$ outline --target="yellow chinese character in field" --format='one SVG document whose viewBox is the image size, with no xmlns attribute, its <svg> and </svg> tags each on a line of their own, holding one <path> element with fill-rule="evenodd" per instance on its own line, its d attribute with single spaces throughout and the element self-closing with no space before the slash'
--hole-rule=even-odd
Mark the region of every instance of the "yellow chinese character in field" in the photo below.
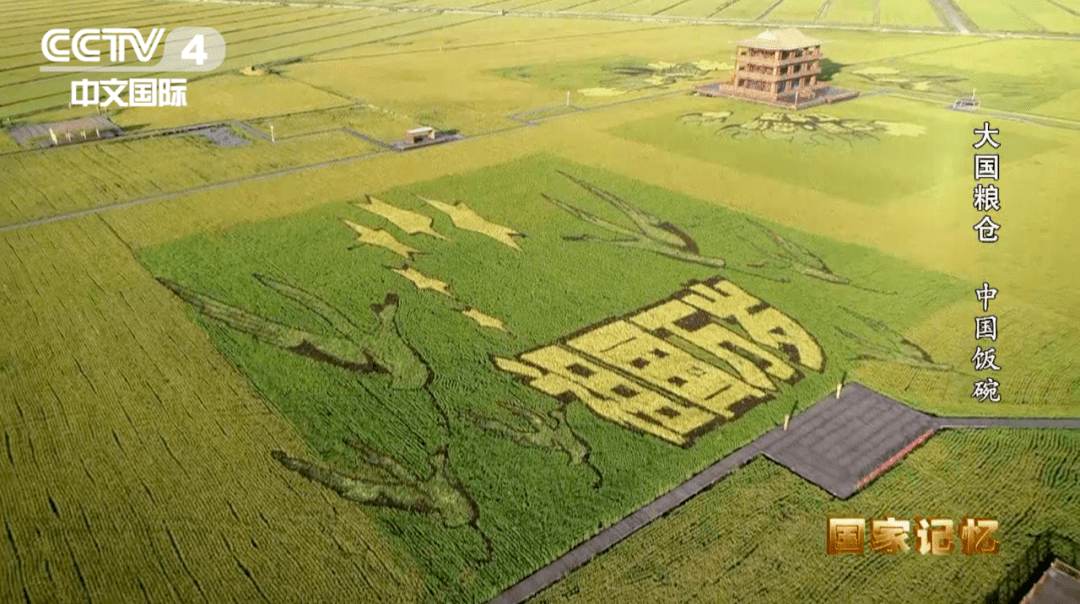
<svg viewBox="0 0 1080 604">
<path fill-rule="evenodd" d="M 600 360 L 627 375 L 633 376 L 649 384 L 655 389 L 683 399 L 699 408 L 731 420 L 738 415 L 733 410 L 770 397 L 761 390 L 753 387 L 723 370 L 698 359 L 687 352 L 660 339 L 636 325 L 623 320 L 605 324 L 578 335 L 566 343 L 569 347 Z"/>
<path fill-rule="evenodd" d="M 989 536 L 998 529 L 999 523 L 993 519 L 964 517 L 958 533 L 962 544 L 962 553 L 967 554 L 998 554 L 1000 543 Z"/>
<path fill-rule="evenodd" d="M 917 518 L 916 547 L 920 554 L 931 553 L 937 555 L 951 553 L 954 549 L 954 524 L 951 519 L 929 518 Z"/>
<path fill-rule="evenodd" d="M 886 554 L 895 554 L 901 550 L 906 551 L 910 549 L 906 542 L 907 537 L 910 530 L 910 522 L 906 520 L 899 520 L 889 516 L 885 520 L 871 519 L 871 534 L 870 547 L 873 551 Z"/>
<path fill-rule="evenodd" d="M 777 386 L 772 379 L 795 384 L 801 377 L 794 368 L 774 354 L 750 340 L 719 324 L 721 319 L 675 298 L 648 308 L 628 320 L 655 335 L 674 336 L 687 341 L 731 366 L 742 380 L 754 387 L 768 391 L 777 391 Z"/>
<path fill-rule="evenodd" d="M 739 325 L 757 343 L 781 352 L 792 362 L 817 372 L 821 371 L 825 362 L 824 354 L 819 344 L 801 325 L 775 308 L 751 295 L 728 280 L 715 279 L 708 282 L 693 284 L 686 293 L 681 296 L 681 300 L 714 316 Z"/>
<path fill-rule="evenodd" d="M 864 554 L 864 542 L 865 522 L 864 518 L 850 518 L 828 517 L 827 550 L 828 555 L 847 554 Z"/>
<path fill-rule="evenodd" d="M 667 399 L 660 394 L 637 385 L 623 376 L 598 365 L 563 347 L 552 345 L 521 354 L 521 360 L 494 357 L 493 362 L 501 369 L 515 374 L 528 381 L 531 387 L 563 401 L 569 396 L 581 401 L 599 415 L 623 426 L 658 436 L 681 446 L 689 444 L 694 436 L 721 419 L 705 410 Z"/>
</svg>

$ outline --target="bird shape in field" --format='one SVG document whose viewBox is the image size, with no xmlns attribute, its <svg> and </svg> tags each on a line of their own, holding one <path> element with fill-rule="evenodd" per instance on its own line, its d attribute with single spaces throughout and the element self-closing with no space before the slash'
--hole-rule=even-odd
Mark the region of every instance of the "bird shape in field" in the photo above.
<svg viewBox="0 0 1080 604">
<path fill-rule="evenodd" d="M 750 223 L 763 231 L 776 248 L 776 251 L 765 250 L 745 238 L 741 238 L 749 245 L 767 258 L 745 266 L 752 268 L 766 268 L 770 267 L 793 270 L 811 278 L 839 285 L 846 285 L 877 293 L 896 294 L 896 292 L 886 292 L 859 286 L 852 283 L 850 279 L 832 271 L 822 259 L 807 248 L 755 222 Z"/>
<path fill-rule="evenodd" d="M 493 418 L 470 411 L 461 412 L 471 423 L 487 432 L 504 437 L 520 446 L 544 449 L 565 454 L 568 458 L 568 468 L 583 464 L 597 475 L 592 487 L 599 488 L 603 485 L 603 475 L 590 459 L 591 449 L 588 443 L 576 433 L 567 420 L 567 405 L 562 405 L 547 413 L 546 417 L 516 404 L 500 401 L 500 406 L 527 422 L 527 427 L 515 427 Z"/>
<path fill-rule="evenodd" d="M 475 524 L 478 517 L 478 508 L 461 483 L 451 475 L 449 467 L 449 450 L 444 444 L 428 456 L 429 469 L 425 476 L 411 470 L 395 457 L 353 437 L 346 437 L 343 442 L 354 451 L 356 458 L 381 478 L 361 475 L 325 467 L 290 456 L 282 450 L 271 451 L 271 456 L 285 467 L 316 483 L 333 490 L 345 499 L 359 503 L 402 510 L 425 515 L 437 514 L 446 528 Z"/>
<path fill-rule="evenodd" d="M 318 297 L 299 288 L 264 275 L 254 275 L 261 284 L 300 304 L 324 320 L 335 335 L 318 334 L 281 324 L 191 290 L 169 279 L 159 278 L 159 282 L 192 306 L 203 316 L 236 330 L 247 334 L 262 342 L 320 361 L 361 373 L 382 372 L 390 375 L 392 389 L 413 390 L 423 388 L 431 379 L 429 368 L 397 331 L 395 323 L 399 302 L 397 294 L 388 294 L 382 305 L 371 305 L 377 321 L 373 330 L 368 331 L 359 327 L 346 315 Z"/>
<path fill-rule="evenodd" d="M 615 234 L 617 238 L 607 239 L 585 234 L 563 236 L 564 240 L 581 241 L 593 241 L 646 250 L 678 260 L 721 269 L 726 265 L 723 258 L 701 256 L 697 243 L 687 234 L 670 222 L 648 213 L 610 192 L 564 172 L 558 172 L 593 195 L 615 207 L 633 223 L 635 228 L 625 227 L 585 211 L 546 193 L 542 193 L 543 198 L 572 215 L 578 218 Z"/>
<path fill-rule="evenodd" d="M 422 252 L 399 241 L 388 231 L 381 229 L 372 229 L 358 223 L 349 220 L 345 218 L 340 218 L 356 235 L 356 245 L 350 246 L 350 250 L 356 249 L 362 245 L 373 246 L 388 250 L 408 260 L 412 260 L 413 256 Z"/>
<path fill-rule="evenodd" d="M 416 197 L 450 217 L 451 221 L 457 228 L 481 234 L 520 252 L 522 250 L 514 238 L 525 236 L 514 229 L 488 220 L 479 214 L 463 202 L 447 203 L 417 194 Z"/>
</svg>

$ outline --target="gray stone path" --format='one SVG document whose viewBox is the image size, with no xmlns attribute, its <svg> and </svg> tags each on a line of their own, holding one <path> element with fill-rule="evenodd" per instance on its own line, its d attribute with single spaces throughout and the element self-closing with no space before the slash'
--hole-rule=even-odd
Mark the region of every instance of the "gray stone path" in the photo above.
<svg viewBox="0 0 1080 604">
<path fill-rule="evenodd" d="M 832 393 L 789 422 L 788 431 L 779 426 L 723 458 L 696 475 L 571 550 L 490 600 L 487 604 L 521 604 L 654 520 L 670 512 L 707 488 L 717 483 L 732 471 L 763 454 L 837 496 L 846 497 L 857 491 L 861 480 L 902 452 L 922 436 L 942 429 L 1007 427 L 1080 429 L 1080 418 L 938 417 L 918 411 L 855 383 L 844 385 L 839 401 Z M 830 463 L 851 463 L 854 468 L 829 468 Z"/>
</svg>

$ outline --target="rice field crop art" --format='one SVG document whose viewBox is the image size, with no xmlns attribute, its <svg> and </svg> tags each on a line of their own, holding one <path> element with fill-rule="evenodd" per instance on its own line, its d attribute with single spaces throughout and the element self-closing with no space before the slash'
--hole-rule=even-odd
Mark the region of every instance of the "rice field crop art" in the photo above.
<svg viewBox="0 0 1080 604">
<path fill-rule="evenodd" d="M 394 318 L 398 308 L 398 297 L 390 293 L 383 304 L 371 307 L 378 320 L 370 334 L 358 329 L 354 321 L 316 296 L 299 288 L 266 276 L 256 275 L 258 281 L 282 295 L 295 301 L 324 319 L 336 334 L 324 337 L 274 322 L 192 291 L 174 282 L 164 279 L 159 281 L 204 316 L 273 346 L 359 372 L 371 372 L 380 370 L 391 375 L 391 388 L 413 390 L 424 387 L 431 376 L 423 362 L 411 350 L 408 345 L 395 331 Z"/>
<path fill-rule="evenodd" d="M 971 131 L 971 116 L 962 112 L 946 110 L 944 100 L 940 106 L 879 95 L 859 97 L 842 104 L 800 112 L 763 111 L 759 105 L 725 99 L 701 98 L 688 99 L 686 111 L 640 119 L 615 127 L 611 132 L 618 137 L 654 146 L 689 158 L 714 163 L 741 173 L 869 206 L 883 207 L 898 199 L 970 180 L 970 144 L 958 139 L 956 133 Z M 1009 160 L 1018 163 L 1064 145 L 1050 129 L 1014 131 Z M 736 180 L 724 185 L 744 199 L 753 199 L 756 191 Z M 794 195 L 791 203 L 799 203 Z"/>
<path fill-rule="evenodd" d="M 921 92 L 932 92 L 941 94 L 962 95 L 970 83 L 966 77 L 957 75 L 940 75 L 901 73 L 897 68 L 886 66 L 871 66 L 850 71 L 851 76 L 855 76 L 867 84 L 875 86 L 895 87 L 900 89 Z"/>
<path fill-rule="evenodd" d="M 496 418 L 465 412 L 465 417 L 475 425 L 491 433 L 502 436 L 521 446 L 553 450 L 566 455 L 569 467 L 584 464 L 597 475 L 593 487 L 599 489 L 603 484 L 603 474 L 589 459 L 591 452 L 591 447 L 585 439 L 576 433 L 568 418 L 566 405 L 561 405 L 542 415 L 513 403 L 500 402 L 500 405 L 517 418 L 518 425 L 524 419 L 528 427 L 520 427 L 505 423 Z"/>
<path fill-rule="evenodd" d="M 733 112 L 696 112 L 680 116 L 679 121 L 683 124 L 700 126 L 705 128 L 714 127 L 717 135 L 742 140 L 759 136 L 769 139 L 777 139 L 798 142 L 813 146 L 825 144 L 836 141 L 855 141 L 861 139 L 877 140 L 880 136 L 907 136 L 916 137 L 925 133 L 925 128 L 916 124 L 891 122 L 878 120 L 870 121 L 838 118 L 827 114 L 815 113 L 764 113 L 748 121 L 740 123 L 730 121 Z"/>
<path fill-rule="evenodd" d="M 580 401 L 600 417 L 630 429 L 655 436 L 684 447 L 692 446 L 696 438 L 725 422 L 735 420 L 756 405 L 771 400 L 778 392 L 778 383 L 797 384 L 807 371 L 821 373 L 827 362 L 818 342 L 797 322 L 728 281 L 718 278 L 691 284 L 687 289 L 625 317 L 613 318 L 578 331 L 554 342 L 522 353 L 516 360 L 493 357 L 495 366 L 562 402 Z"/>
<path fill-rule="evenodd" d="M 840 307 L 889 326 L 872 350 L 901 342 L 907 329 L 938 309 L 966 298 L 967 286 L 872 252 L 747 219 L 733 211 L 601 170 L 542 155 L 384 191 L 360 191 L 296 215 L 190 236 L 139 250 L 140 260 L 254 388 L 295 427 L 309 449 L 270 448 L 263 453 L 292 479 L 370 513 L 388 542 L 419 564 L 429 601 L 482 602 L 721 457 L 777 425 L 797 401 L 816 400 L 855 362 L 875 332 Z M 763 227 L 819 258 L 832 273 L 859 287 L 824 280 L 791 268 L 753 268 L 769 241 Z M 606 351 L 632 334 L 634 343 Z M 726 385 L 733 394 L 708 397 Z"/>
</svg>

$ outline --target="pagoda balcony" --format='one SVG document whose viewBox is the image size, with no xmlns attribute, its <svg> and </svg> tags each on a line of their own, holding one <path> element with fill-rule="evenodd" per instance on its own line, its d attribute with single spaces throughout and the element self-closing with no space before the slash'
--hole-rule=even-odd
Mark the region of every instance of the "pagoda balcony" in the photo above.
<svg viewBox="0 0 1080 604">
<path fill-rule="evenodd" d="M 811 61 L 816 62 L 822 58 L 821 51 L 814 51 L 812 52 L 804 52 L 802 56 L 789 55 L 787 59 L 777 59 L 775 54 L 764 55 L 760 55 L 748 53 L 741 53 L 736 55 L 737 62 L 741 63 L 766 66 L 783 66 Z"/>
<path fill-rule="evenodd" d="M 772 74 L 740 69 L 735 71 L 735 77 L 739 79 L 767 82 L 771 83 L 776 82 L 795 80 L 805 77 L 815 76 L 819 75 L 821 71 L 820 67 L 781 74 L 777 73 Z"/>
</svg>

